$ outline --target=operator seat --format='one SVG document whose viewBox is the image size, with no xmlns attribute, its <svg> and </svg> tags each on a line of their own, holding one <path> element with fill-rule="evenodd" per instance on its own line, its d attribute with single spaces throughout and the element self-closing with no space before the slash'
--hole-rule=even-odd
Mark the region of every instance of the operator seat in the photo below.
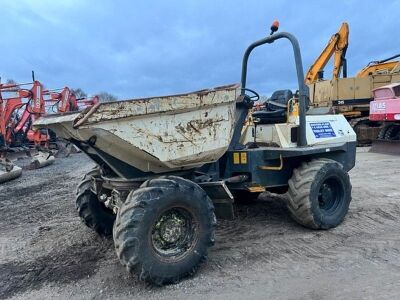
<svg viewBox="0 0 400 300">
<path fill-rule="evenodd" d="M 288 101 L 293 98 L 293 94 L 291 90 L 278 90 L 273 93 L 271 97 L 264 103 L 265 109 L 258 111 L 256 111 L 252 114 L 253 118 L 257 118 L 259 124 L 268 124 L 285 123 L 287 118 L 286 116 Z"/>
</svg>

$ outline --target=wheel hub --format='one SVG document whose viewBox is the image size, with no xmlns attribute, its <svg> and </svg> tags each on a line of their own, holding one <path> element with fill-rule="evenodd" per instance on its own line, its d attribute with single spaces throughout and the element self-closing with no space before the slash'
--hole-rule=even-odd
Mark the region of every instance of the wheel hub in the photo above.
<svg viewBox="0 0 400 300">
<path fill-rule="evenodd" d="M 324 183 L 321 188 L 320 193 L 319 201 L 321 209 L 322 208 L 329 208 L 330 205 L 331 207 L 333 200 L 334 202 L 334 195 L 332 189 L 328 184 Z"/>
<path fill-rule="evenodd" d="M 169 219 L 161 223 L 160 230 L 160 236 L 162 240 L 168 243 L 173 243 L 177 241 L 182 234 L 184 230 L 184 228 L 182 220 L 178 219 Z"/>
<path fill-rule="evenodd" d="M 318 200 L 319 208 L 329 214 L 334 212 L 339 205 L 343 194 L 343 190 L 337 178 L 329 178 L 324 181 L 319 190 L 318 196 Z"/>
<path fill-rule="evenodd" d="M 159 217 L 152 230 L 151 238 L 154 250 L 160 255 L 169 257 L 173 256 L 174 257 L 184 254 L 191 246 L 195 235 L 196 227 L 189 212 L 184 209 L 173 208 L 165 212 Z"/>
</svg>

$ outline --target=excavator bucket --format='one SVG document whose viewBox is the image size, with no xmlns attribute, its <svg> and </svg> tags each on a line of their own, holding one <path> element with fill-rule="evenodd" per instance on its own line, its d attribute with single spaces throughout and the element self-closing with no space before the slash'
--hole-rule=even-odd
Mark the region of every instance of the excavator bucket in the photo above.
<svg viewBox="0 0 400 300">
<path fill-rule="evenodd" d="M 51 151 L 45 151 L 34 149 L 21 148 L 18 152 L 18 149 L 14 149 L 13 148 L 14 152 L 8 152 L 6 156 L 8 161 L 19 161 L 18 165 L 23 169 L 35 169 L 44 167 L 49 165 L 53 163 L 55 159 L 55 157 Z"/>
<path fill-rule="evenodd" d="M 31 159 L 30 163 L 27 168 L 30 169 L 36 169 L 44 167 L 54 163 L 55 159 L 54 155 L 52 153 L 48 152 L 39 151 L 39 152 L 31 157 Z"/>
<path fill-rule="evenodd" d="M 21 160 L 20 166 L 15 165 L 9 158 L 0 159 L 0 184 L 17 178 L 22 175 L 22 169 L 35 169 L 44 167 L 54 163 L 55 159 L 54 155 L 50 152 L 37 151 L 35 154 L 31 155 L 26 153 L 25 151 L 18 153 L 13 153 L 10 157 Z M 25 159 L 28 162 L 24 162 Z"/>
<path fill-rule="evenodd" d="M 10 161 L 5 159 L 1 159 L 0 162 L 0 183 L 6 182 L 17 178 L 22 175 L 22 168 L 19 167 L 15 165 Z"/>
</svg>

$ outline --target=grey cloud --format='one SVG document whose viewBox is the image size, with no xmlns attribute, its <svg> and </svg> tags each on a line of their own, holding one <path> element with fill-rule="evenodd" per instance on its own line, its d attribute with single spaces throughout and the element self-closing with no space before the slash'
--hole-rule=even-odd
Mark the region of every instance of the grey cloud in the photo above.
<svg viewBox="0 0 400 300">
<path fill-rule="evenodd" d="M 348 51 L 349 75 L 354 74 L 371 60 L 384 58 L 400 51 L 395 37 L 400 21 L 394 14 L 387 13 L 400 10 L 399 1 L 386 1 L 382 5 L 373 0 L 363 1 L 185 1 L 48 1 L 2 1 L 2 9 L 0 13 L 0 25 L 2 29 L 0 65 L 0 76 L 21 81 L 29 80 L 30 70 L 35 69 L 38 78 L 49 87 L 71 86 L 80 87 L 89 93 L 107 91 L 121 98 L 127 98 L 184 92 L 239 81 L 242 55 L 247 45 L 269 33 L 269 25 L 275 18 L 281 21 L 281 30 L 290 31 L 298 37 L 301 44 L 305 71 L 343 21 L 347 21 L 350 26 L 350 45 Z M 250 60 L 248 85 L 266 94 L 280 88 L 296 88 L 294 65 L 290 46 L 283 41 L 257 50 Z"/>
</svg>

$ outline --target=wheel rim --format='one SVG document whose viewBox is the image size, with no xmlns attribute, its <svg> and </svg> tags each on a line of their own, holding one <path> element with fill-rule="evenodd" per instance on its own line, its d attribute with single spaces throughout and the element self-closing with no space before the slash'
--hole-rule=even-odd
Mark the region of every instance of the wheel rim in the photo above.
<svg viewBox="0 0 400 300">
<path fill-rule="evenodd" d="M 152 246 L 156 253 L 165 258 L 169 258 L 178 259 L 185 255 L 192 247 L 197 237 L 197 223 L 191 213 L 184 208 L 173 208 L 167 210 L 162 213 L 155 223 L 152 230 L 151 237 Z"/>
<path fill-rule="evenodd" d="M 318 194 L 318 202 L 320 210 L 328 214 L 333 214 L 342 202 L 344 196 L 344 192 L 343 187 L 339 178 L 335 177 L 331 177 L 324 180 L 321 185 Z"/>
</svg>

